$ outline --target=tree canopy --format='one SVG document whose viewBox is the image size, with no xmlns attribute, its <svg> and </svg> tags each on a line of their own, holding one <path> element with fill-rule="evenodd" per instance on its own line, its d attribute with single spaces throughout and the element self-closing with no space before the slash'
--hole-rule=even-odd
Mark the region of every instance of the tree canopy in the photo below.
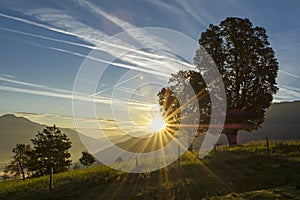
<svg viewBox="0 0 300 200">
<path fill-rule="evenodd" d="M 42 132 L 38 132 L 35 138 L 31 140 L 33 144 L 33 149 L 30 153 L 30 161 L 28 165 L 28 169 L 33 173 L 33 176 L 39 176 L 46 175 L 50 173 L 50 169 L 53 168 L 54 173 L 62 172 L 68 170 L 70 165 L 71 165 L 70 154 L 68 151 L 71 147 L 71 142 L 66 134 L 61 132 L 55 125 L 51 127 L 46 127 Z"/>
<path fill-rule="evenodd" d="M 86 151 L 85 151 L 81 153 L 83 154 L 82 155 L 80 159 L 79 160 L 82 165 L 87 166 L 87 167 L 92 165 L 95 161 L 95 157 L 93 155 Z"/>
<path fill-rule="evenodd" d="M 199 106 L 199 112 L 205 119 L 209 119 L 210 101 L 208 95 L 203 94 L 209 92 L 205 89 L 205 85 L 200 77 L 205 76 L 207 68 L 210 64 L 205 54 L 208 53 L 218 69 L 223 79 L 226 92 L 227 106 L 226 118 L 223 133 L 227 136 L 229 144 L 233 145 L 237 143 L 237 132 L 240 130 L 251 131 L 257 129 L 264 121 L 266 109 L 270 106 L 273 99 L 273 95 L 277 92 L 276 80 L 278 68 L 278 63 L 273 50 L 270 45 L 266 31 L 263 27 L 253 26 L 249 19 L 245 19 L 233 17 L 227 18 L 218 25 L 209 25 L 209 28 L 201 34 L 199 41 L 200 47 L 196 52 L 194 60 L 197 70 L 193 71 L 181 71 L 176 74 L 173 74 L 170 80 L 170 87 L 162 89 L 158 95 L 160 104 L 164 110 L 170 110 L 167 106 L 171 106 L 167 104 L 162 103 L 167 102 L 170 95 L 165 95 L 167 90 L 176 90 L 181 89 L 183 94 L 188 94 L 182 85 L 187 84 L 191 84 L 197 95 Z M 176 104 L 172 104 L 172 110 L 176 110 Z M 199 127 L 206 121 L 201 120 Z M 201 96 L 197 93 L 204 91 Z M 206 50 L 204 54 L 202 47 Z"/>
<path fill-rule="evenodd" d="M 266 31 L 263 27 L 253 26 L 249 19 L 245 19 L 233 17 L 229 17 L 222 21 L 219 26 L 214 25 L 210 25 L 208 29 L 202 33 L 200 38 L 199 43 L 211 56 L 222 75 L 226 91 L 227 101 L 227 112 L 224 132 L 227 136 L 230 144 L 236 144 L 236 136 L 238 130 L 252 131 L 260 127 L 264 120 L 266 109 L 270 106 L 273 99 L 273 95 L 277 92 L 276 80 L 278 68 L 278 63 L 273 50 L 270 45 Z M 194 60 L 197 67 L 201 72 L 202 66 L 201 56 L 197 52 Z"/>
<path fill-rule="evenodd" d="M 8 165 L 6 170 L 8 171 L 16 177 L 20 176 L 21 175 L 23 180 L 25 180 L 27 171 L 27 165 L 29 157 L 28 158 L 28 153 L 31 149 L 30 145 L 20 144 L 16 144 L 16 146 L 12 151 L 14 154 L 13 158 L 12 156 L 12 160 Z"/>
</svg>

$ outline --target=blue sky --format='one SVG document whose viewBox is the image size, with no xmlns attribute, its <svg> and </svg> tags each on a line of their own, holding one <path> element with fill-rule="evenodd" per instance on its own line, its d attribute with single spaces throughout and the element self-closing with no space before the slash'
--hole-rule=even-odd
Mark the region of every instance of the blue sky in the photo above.
<svg viewBox="0 0 300 200">
<path fill-rule="evenodd" d="M 300 99 L 300 76 L 299 67 L 300 59 L 299 55 L 300 51 L 300 2 L 296 0 L 285 1 L 257 0 L 252 1 L 240 0 L 213 0 L 201 1 L 197 0 L 181 1 L 159 1 L 155 0 L 133 1 L 57 1 L 23 1 L 0 1 L 0 53 L 0 114 L 9 113 L 16 113 L 42 123 L 55 123 L 58 119 L 62 126 L 72 127 L 72 93 L 75 77 L 86 55 L 90 53 L 93 48 L 109 37 L 127 30 L 144 27 L 160 27 L 175 30 L 185 34 L 197 41 L 201 33 L 211 24 L 217 24 L 228 16 L 248 17 L 256 25 L 265 27 L 271 43 L 280 64 L 280 69 L 277 81 L 280 89 L 273 101 L 291 101 Z M 99 84 L 99 88 L 109 91 L 120 77 L 129 70 L 124 67 L 110 67 Z M 97 105 L 102 114 L 101 118 L 111 118 L 109 95 L 103 92 L 102 101 Z M 122 88 L 124 92 L 130 88 Z M 130 64 L 133 60 L 126 60 Z M 150 101 L 154 101 L 152 96 Z"/>
</svg>

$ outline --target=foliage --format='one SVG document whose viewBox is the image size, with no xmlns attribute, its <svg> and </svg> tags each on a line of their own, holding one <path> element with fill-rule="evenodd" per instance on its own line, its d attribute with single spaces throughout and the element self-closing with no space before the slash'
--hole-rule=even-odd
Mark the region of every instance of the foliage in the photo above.
<svg viewBox="0 0 300 200">
<path fill-rule="evenodd" d="M 198 136 L 194 128 L 194 127 L 199 125 L 198 130 L 198 134 L 207 130 L 210 119 L 210 97 L 205 83 L 201 74 L 195 71 L 190 70 L 188 71 L 180 71 L 172 76 L 169 81 L 170 86 L 164 88 L 157 94 L 158 98 L 158 101 L 162 108 L 164 115 L 167 120 L 167 125 L 169 130 L 172 130 L 173 136 L 178 132 L 176 132 L 181 125 L 189 125 L 180 130 L 184 131 L 184 135 L 190 139 Z M 193 150 L 193 145 L 191 144 L 188 150 Z"/>
<path fill-rule="evenodd" d="M 95 161 L 95 157 L 93 155 L 86 151 L 85 151 L 81 153 L 83 154 L 82 155 L 80 159 L 79 160 L 82 165 L 87 166 L 87 167 L 92 165 Z"/>
<path fill-rule="evenodd" d="M 171 123 L 180 123 L 182 117 L 187 121 L 192 121 L 195 117 L 193 113 L 199 112 L 201 116 L 200 120 L 202 124 L 205 123 L 207 124 L 209 120 L 210 109 L 210 101 L 209 94 L 207 90 L 206 85 L 200 73 L 190 70 L 188 71 L 180 71 L 172 76 L 169 81 L 170 86 L 162 89 L 158 94 L 158 100 L 166 116 L 172 115 Z M 204 126 L 201 127 L 204 128 Z"/>
<path fill-rule="evenodd" d="M 210 109 L 211 105 L 209 93 L 202 77 L 209 79 L 215 79 L 209 71 L 213 70 L 212 63 L 215 63 L 223 79 L 227 101 L 227 108 L 225 125 L 223 132 L 226 134 L 230 144 L 236 144 L 236 138 L 238 130 L 252 131 L 260 127 L 264 120 L 266 109 L 270 106 L 273 99 L 273 94 L 277 93 L 276 80 L 278 68 L 278 63 L 275 57 L 274 52 L 270 45 L 266 31 L 263 27 L 253 26 L 249 19 L 245 19 L 230 17 L 221 22 L 219 26 L 214 25 L 210 25 L 208 29 L 202 33 L 199 41 L 200 47 L 196 52 L 194 61 L 198 71 L 180 71 L 172 76 L 169 82 L 170 86 L 161 90 L 159 94 L 159 104 L 170 114 L 183 106 L 177 103 L 187 98 L 189 102 L 192 98 L 190 90 L 192 88 L 195 92 L 199 105 L 199 110 L 201 118 L 199 129 L 204 128 L 209 122 Z M 209 88 L 216 88 L 212 80 Z M 175 112 L 177 121 L 179 121 L 179 114 Z M 173 104 L 175 96 L 179 99 Z M 192 119 L 194 113 L 190 113 Z M 184 115 L 180 117 L 187 118 Z M 189 84 L 191 88 L 188 89 Z"/>
<path fill-rule="evenodd" d="M 275 57 L 274 52 L 270 45 L 266 31 L 263 27 L 253 26 L 249 19 L 245 19 L 233 17 L 229 17 L 222 21 L 219 26 L 214 25 L 210 25 L 208 29 L 202 33 L 200 38 L 199 43 L 211 56 L 222 75 L 226 90 L 227 102 L 227 113 L 224 132 L 227 136 L 230 144 L 236 144 L 236 135 L 238 130 L 242 130 L 251 131 L 259 128 L 264 121 L 265 113 L 266 109 L 270 106 L 273 99 L 272 95 L 276 93 L 278 89 L 276 86 L 276 80 L 278 68 L 278 63 Z M 201 51 L 198 50 L 194 59 L 195 63 L 201 72 L 203 69 L 203 57 Z"/>
<path fill-rule="evenodd" d="M 15 155 L 11 158 L 13 159 L 8 165 L 6 170 L 10 172 L 14 177 L 18 177 L 21 175 L 23 180 L 25 180 L 26 176 L 27 167 L 28 158 L 29 160 L 28 154 L 31 150 L 31 149 L 30 145 L 20 144 L 16 144 L 16 146 L 12 151 Z"/>
<path fill-rule="evenodd" d="M 35 138 L 31 140 L 33 144 L 33 150 L 29 153 L 30 159 L 28 165 L 29 172 L 31 170 L 33 176 L 42 176 L 50 173 L 50 169 L 53 168 L 53 173 L 63 172 L 69 169 L 70 164 L 71 166 L 70 154 L 68 151 L 71 147 L 71 142 L 65 133 L 62 133 L 60 129 L 58 129 L 55 125 L 52 127 L 46 127 L 42 132 L 38 132 Z"/>
</svg>

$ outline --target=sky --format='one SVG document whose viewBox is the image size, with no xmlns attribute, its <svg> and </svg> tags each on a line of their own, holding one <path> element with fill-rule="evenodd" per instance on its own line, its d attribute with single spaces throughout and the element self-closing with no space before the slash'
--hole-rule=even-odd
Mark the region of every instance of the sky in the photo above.
<svg viewBox="0 0 300 200">
<path fill-rule="evenodd" d="M 271 44 L 279 63 L 279 73 L 277 81 L 279 90 L 274 98 L 274 102 L 294 101 L 300 99 L 300 72 L 298 68 L 300 61 L 300 2 L 296 0 L 285 1 L 273 0 L 255 0 L 251 1 L 241 0 L 209 0 L 205 1 L 197 0 L 182 1 L 178 0 L 160 1 L 156 0 L 100 1 L 71 0 L 61 1 L 55 0 L 51 1 L 15 0 L 15 1 L 0 1 L 0 114 L 13 113 L 43 124 L 57 124 L 62 127 L 74 127 L 72 107 L 72 99 L 79 101 L 95 101 L 97 117 L 106 123 L 106 129 L 113 130 L 110 119 L 117 118 L 130 128 L 133 119 L 138 117 L 141 123 L 152 114 L 148 111 L 158 110 L 155 106 L 156 94 L 159 89 L 159 85 L 145 85 L 141 83 L 150 81 L 166 82 L 169 74 L 184 65 L 187 70 L 192 62 L 169 55 L 165 52 L 151 51 L 153 47 L 158 49 L 165 44 L 149 31 L 138 28 L 152 27 L 165 28 L 184 34 L 197 42 L 201 33 L 211 24 L 218 24 L 227 17 L 231 16 L 249 18 L 255 26 L 265 26 Z M 73 91 L 74 86 L 81 68 L 85 63 L 86 57 L 92 62 L 111 64 L 106 70 L 97 84 L 94 93 L 82 94 L 78 91 Z M 125 98 L 130 98 L 131 118 L 125 116 L 124 104 L 128 104 Z M 130 30 L 135 30 L 124 38 L 119 38 L 114 36 Z M 145 47 L 143 51 L 134 51 L 133 42 Z M 90 54 L 99 49 L 101 53 L 101 61 L 94 55 Z M 92 81 L 93 73 L 90 77 L 85 77 L 80 83 Z M 140 113 L 146 113 L 145 108 L 148 114 L 142 117 Z M 126 51 L 132 49 L 130 53 L 123 55 Z M 112 111 L 112 105 L 118 113 Z M 173 64 L 173 68 L 167 67 Z"/>
</svg>

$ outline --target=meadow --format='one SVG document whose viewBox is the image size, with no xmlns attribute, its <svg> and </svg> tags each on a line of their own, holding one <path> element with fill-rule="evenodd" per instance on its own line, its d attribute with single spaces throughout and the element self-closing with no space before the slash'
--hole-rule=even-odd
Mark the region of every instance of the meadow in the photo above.
<svg viewBox="0 0 300 200">
<path fill-rule="evenodd" d="M 117 199 L 300 199 L 300 141 L 294 141 L 270 142 L 271 157 L 267 155 L 264 141 L 259 142 L 251 142 L 235 147 L 219 146 L 216 151 L 211 152 L 208 156 L 200 160 L 197 157 L 197 152 L 187 152 L 181 157 L 180 168 L 176 162 L 167 167 L 157 171 L 139 174 L 130 174 L 114 170 L 104 166 L 93 167 L 85 169 L 72 170 L 67 172 L 54 175 L 54 187 L 51 193 L 49 191 L 49 177 L 31 178 L 24 181 L 20 180 L 13 180 L 0 182 L 0 199 Z"/>
</svg>

